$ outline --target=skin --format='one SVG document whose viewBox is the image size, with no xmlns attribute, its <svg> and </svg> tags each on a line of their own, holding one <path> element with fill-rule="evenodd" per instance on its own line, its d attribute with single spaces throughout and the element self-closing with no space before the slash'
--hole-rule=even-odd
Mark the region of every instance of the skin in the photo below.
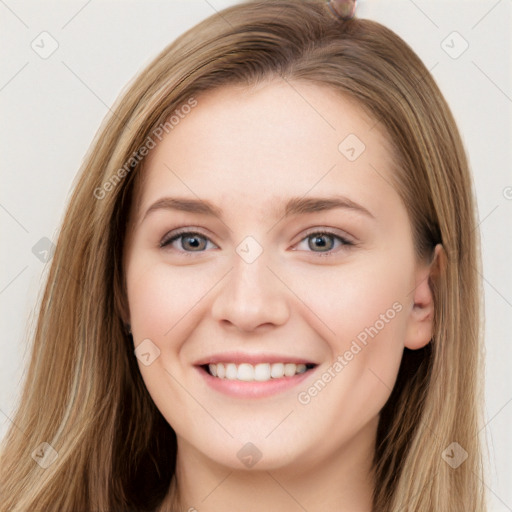
<svg viewBox="0 0 512 512">
<path fill-rule="evenodd" d="M 404 347 L 418 349 L 431 341 L 434 300 L 427 280 L 435 266 L 415 259 L 410 221 L 402 201 L 390 183 L 392 159 L 387 138 L 356 104 L 321 84 L 273 81 L 250 87 L 228 86 L 199 95 L 198 104 L 147 156 L 143 185 L 136 191 L 137 201 L 129 220 L 125 265 L 129 310 L 125 320 L 131 324 L 135 347 L 148 338 L 161 352 L 148 367 L 138 360 L 140 371 L 152 399 L 178 436 L 177 476 L 183 510 L 300 511 L 370 512 L 374 483 L 371 469 L 379 413 L 393 389 Z M 202 356 L 234 350 L 254 354 L 265 352 L 301 357 L 319 364 L 300 385 L 267 398 L 245 399 L 229 397 L 210 388 L 193 365 Z M 329 196 L 340 193 L 367 209 L 373 218 L 352 209 L 338 208 L 283 218 L 283 205 L 289 197 Z M 165 196 L 207 199 L 223 210 L 222 217 L 163 209 L 144 214 L 153 203 Z M 376 324 L 383 313 L 389 321 L 332 377 L 333 365 L 365 328 Z M 349 161 L 337 148 L 348 134 L 355 134 L 367 147 L 355 161 Z M 184 237 L 163 248 L 159 246 L 164 237 L 182 226 L 201 233 L 194 250 Z M 235 250 L 246 236 L 252 236 L 264 251 L 249 265 Z M 331 368 L 331 380 L 307 404 L 299 402 L 298 393 L 306 391 Z M 261 459 L 250 469 L 243 464 L 236 453 L 250 441 L 261 453 Z M 347 246 L 331 235 L 319 241 L 313 234 L 326 229 L 354 243 Z M 391 320 L 386 313 L 393 305 L 400 310 Z"/>
</svg>

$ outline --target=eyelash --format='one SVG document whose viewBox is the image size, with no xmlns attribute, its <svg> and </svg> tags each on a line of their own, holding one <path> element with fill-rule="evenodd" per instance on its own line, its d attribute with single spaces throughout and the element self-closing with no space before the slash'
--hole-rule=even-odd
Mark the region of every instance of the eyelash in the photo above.
<svg viewBox="0 0 512 512">
<path fill-rule="evenodd" d="M 331 231 L 325 230 L 312 230 L 307 232 L 303 238 L 297 243 L 301 243 L 314 235 L 326 235 L 338 239 L 341 243 L 341 247 L 337 250 L 333 249 L 323 252 L 307 251 L 322 257 L 326 257 L 335 256 L 336 253 L 343 249 L 347 249 L 351 246 L 355 246 L 356 244 L 341 236 Z M 189 230 L 186 228 L 176 232 L 167 234 L 162 240 L 159 245 L 160 248 L 164 249 L 175 241 L 181 238 L 185 235 L 191 235 L 203 238 L 211 242 L 211 240 L 206 236 L 199 232 Z M 178 252 L 188 257 L 193 256 L 197 253 L 205 252 L 205 250 L 199 251 L 190 251 L 178 250 Z"/>
</svg>

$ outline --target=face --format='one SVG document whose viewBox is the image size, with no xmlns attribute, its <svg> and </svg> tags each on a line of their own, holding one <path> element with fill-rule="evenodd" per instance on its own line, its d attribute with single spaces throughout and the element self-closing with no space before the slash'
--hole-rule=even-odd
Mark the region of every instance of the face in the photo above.
<svg viewBox="0 0 512 512">
<path fill-rule="evenodd" d="M 391 184 L 392 157 L 386 137 L 355 104 L 326 87 L 309 83 L 270 82 L 251 88 L 230 86 L 199 95 L 197 106 L 181 120 L 148 155 L 135 207 L 130 218 L 125 260 L 129 315 L 140 371 L 152 399 L 178 436 L 178 453 L 191 454 L 228 467 L 268 469 L 313 467 L 335 454 L 347 453 L 354 446 L 372 446 L 380 410 L 391 393 L 405 346 L 416 349 L 430 341 L 432 308 L 426 266 L 415 260 L 410 220 L 401 199 Z"/>
</svg>

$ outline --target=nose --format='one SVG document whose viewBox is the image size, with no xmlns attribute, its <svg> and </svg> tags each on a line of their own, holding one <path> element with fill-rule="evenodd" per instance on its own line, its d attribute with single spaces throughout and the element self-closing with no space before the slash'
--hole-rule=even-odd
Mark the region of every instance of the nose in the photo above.
<svg viewBox="0 0 512 512">
<path fill-rule="evenodd" d="M 289 309 L 287 288 L 276 276 L 277 272 L 268 268 L 265 253 L 251 263 L 246 262 L 235 253 L 233 260 L 234 266 L 223 281 L 223 285 L 218 291 L 212 305 L 212 316 L 216 321 L 241 331 L 252 331 L 259 328 L 282 325 L 289 319 Z"/>
</svg>

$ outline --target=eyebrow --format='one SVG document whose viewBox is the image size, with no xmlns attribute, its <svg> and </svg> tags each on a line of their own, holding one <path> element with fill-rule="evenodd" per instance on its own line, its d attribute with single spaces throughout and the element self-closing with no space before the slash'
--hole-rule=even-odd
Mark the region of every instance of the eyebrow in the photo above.
<svg viewBox="0 0 512 512">
<path fill-rule="evenodd" d="M 344 196 L 339 196 L 321 197 L 297 197 L 291 198 L 286 202 L 282 218 L 286 218 L 295 215 L 301 215 L 338 208 L 342 208 L 360 213 L 375 220 L 375 217 L 368 209 Z M 222 218 L 222 210 L 210 202 L 206 200 L 188 198 L 168 197 L 164 197 L 153 203 L 146 211 L 144 215 L 143 220 L 152 212 L 159 210 L 172 210 L 207 215 Z"/>
</svg>

